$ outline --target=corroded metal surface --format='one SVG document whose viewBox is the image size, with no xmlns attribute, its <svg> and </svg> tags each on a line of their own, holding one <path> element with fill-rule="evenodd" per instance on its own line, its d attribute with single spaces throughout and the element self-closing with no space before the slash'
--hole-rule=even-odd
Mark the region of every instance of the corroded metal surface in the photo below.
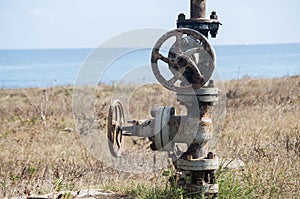
<svg viewBox="0 0 300 199">
<path fill-rule="evenodd" d="M 183 170 L 195 171 L 199 171 L 214 170 L 218 169 L 219 165 L 219 161 L 218 158 L 214 158 L 216 159 L 193 159 L 189 160 L 179 159 L 176 163 L 177 167 Z"/>
<path fill-rule="evenodd" d="M 182 93 L 186 92 L 190 90 L 201 88 L 210 78 L 214 70 L 215 66 L 215 53 L 213 48 L 208 41 L 203 35 L 196 31 L 189 29 L 177 29 L 167 33 L 160 38 L 156 43 L 152 51 L 151 62 L 153 72 L 158 81 L 165 87 L 168 89 L 178 93 Z M 163 45 L 171 38 L 175 38 L 176 40 L 173 46 L 169 51 L 168 57 L 163 55 L 162 50 Z M 162 62 L 168 65 L 173 77 L 169 79 L 165 77 L 165 76 L 160 69 L 159 62 Z"/>
<path fill-rule="evenodd" d="M 151 60 L 152 70 L 157 80 L 166 88 L 177 93 L 177 99 L 181 105 L 185 106 L 187 110 L 187 115 L 181 116 L 176 116 L 174 107 L 162 106 L 152 110 L 151 113 L 152 119 L 145 120 L 141 122 L 133 121 L 130 122 L 131 126 L 123 126 L 121 129 L 128 135 L 142 137 L 148 137 L 152 143 L 150 147 L 153 151 L 171 153 L 175 154 L 176 158 L 174 162 L 174 166 L 177 172 L 172 183 L 186 190 L 200 192 L 217 196 L 218 190 L 218 186 L 215 175 L 215 171 L 219 168 L 219 161 L 215 154 L 208 150 L 208 142 L 212 139 L 213 133 L 211 114 L 211 106 L 214 106 L 218 101 L 219 91 L 210 79 L 215 68 L 216 59 L 214 50 L 207 39 L 209 32 L 213 38 L 216 36 L 220 24 L 216 12 L 212 12 L 209 19 L 206 18 L 206 0 L 191 0 L 191 19 L 186 19 L 184 14 L 179 15 L 177 23 L 178 29 L 170 31 L 160 37 L 152 49 Z M 176 153 L 176 144 L 183 144 L 187 144 L 187 149 L 180 154 Z M 167 76 L 163 74 L 162 67 L 168 67 L 170 72 Z M 173 44 L 169 49 L 163 49 L 170 40 L 173 40 Z"/>
<path fill-rule="evenodd" d="M 191 14 L 191 19 L 198 19 L 202 18 L 202 19 L 206 18 L 206 0 L 191 0 L 190 12 Z"/>
<path fill-rule="evenodd" d="M 122 151 L 121 152 L 122 146 L 122 127 L 125 123 L 124 119 L 124 115 L 123 106 L 121 102 L 117 100 L 114 100 L 109 108 L 107 126 L 107 134 L 109 145 L 110 150 L 112 155 L 116 157 L 120 156 Z"/>
<path fill-rule="evenodd" d="M 182 13 L 178 15 L 177 26 L 177 28 L 187 28 L 195 30 L 201 33 L 206 37 L 208 38 L 209 32 L 212 38 L 213 38 L 217 37 L 219 26 L 222 25 L 218 20 L 218 16 L 216 12 L 217 11 L 212 11 L 210 17 L 206 19 L 206 0 L 191 0 L 191 9 L 190 7 L 191 18 L 187 20 L 185 14 Z"/>
</svg>

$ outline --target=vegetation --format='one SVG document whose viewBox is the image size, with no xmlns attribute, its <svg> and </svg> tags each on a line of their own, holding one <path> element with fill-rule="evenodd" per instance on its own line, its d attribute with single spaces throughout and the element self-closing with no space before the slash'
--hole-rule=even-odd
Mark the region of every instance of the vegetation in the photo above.
<svg viewBox="0 0 300 199">
<path fill-rule="evenodd" d="M 0 96 L 0 188 L 0 197 L 20 196 L 24 195 L 49 193 L 63 190 L 70 191 L 75 191 L 85 188 L 100 188 L 114 191 L 123 196 L 129 198 L 197 198 L 185 194 L 182 190 L 170 187 L 167 182 L 168 177 L 162 177 L 162 172 L 139 175 L 117 171 L 98 161 L 92 157 L 81 144 L 80 139 L 75 129 L 72 112 L 72 95 L 74 91 L 72 87 L 54 87 L 45 89 L 36 88 L 20 89 L 0 89 Z M 246 165 L 246 171 L 220 172 L 218 177 L 220 198 L 298 198 L 300 194 L 300 104 L 300 76 L 273 79 L 255 79 L 247 78 L 225 82 L 227 102 L 227 113 L 224 124 L 220 131 L 215 149 L 218 156 L 224 158 L 240 158 Z M 175 105 L 178 112 L 184 111 L 176 103 L 176 96 L 157 85 L 134 89 L 130 86 L 115 86 L 99 85 L 95 93 L 97 116 L 104 129 L 105 125 L 106 112 L 112 96 L 129 100 L 129 108 L 132 113 L 127 119 L 149 117 L 149 109 L 157 104 L 164 105 Z M 133 139 L 130 149 L 134 151 L 149 145 L 148 141 L 140 139 Z M 131 92 L 130 98 L 125 97 Z"/>
</svg>

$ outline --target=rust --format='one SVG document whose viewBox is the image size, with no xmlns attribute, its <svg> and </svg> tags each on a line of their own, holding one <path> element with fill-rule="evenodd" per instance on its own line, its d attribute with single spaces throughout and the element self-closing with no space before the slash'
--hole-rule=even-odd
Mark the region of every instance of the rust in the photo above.
<svg viewBox="0 0 300 199">
<path fill-rule="evenodd" d="M 190 10 L 191 14 L 191 19 L 202 19 L 206 18 L 206 0 L 191 0 L 191 6 Z"/>
</svg>

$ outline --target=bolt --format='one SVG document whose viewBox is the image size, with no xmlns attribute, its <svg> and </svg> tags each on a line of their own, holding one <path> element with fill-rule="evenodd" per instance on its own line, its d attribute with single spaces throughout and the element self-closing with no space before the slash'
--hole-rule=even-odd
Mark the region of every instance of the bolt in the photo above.
<svg viewBox="0 0 300 199">
<path fill-rule="evenodd" d="M 210 19 L 217 20 L 218 19 L 218 15 L 217 15 L 216 11 L 212 11 L 211 16 L 210 14 Z"/>
<path fill-rule="evenodd" d="M 214 159 L 215 156 L 213 152 L 209 152 L 207 156 L 207 159 Z"/>
<path fill-rule="evenodd" d="M 185 21 L 185 14 L 181 13 L 178 15 L 178 21 Z"/>
<path fill-rule="evenodd" d="M 213 88 L 214 86 L 214 80 L 209 80 L 208 87 Z"/>
<path fill-rule="evenodd" d="M 153 141 L 150 145 L 151 150 L 156 151 L 158 150 L 157 147 L 156 147 L 154 142 Z"/>
</svg>

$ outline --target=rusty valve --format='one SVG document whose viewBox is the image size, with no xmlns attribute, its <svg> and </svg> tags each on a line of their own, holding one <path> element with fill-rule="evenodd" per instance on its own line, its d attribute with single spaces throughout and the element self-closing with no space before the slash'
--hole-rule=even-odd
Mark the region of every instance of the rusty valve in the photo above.
<svg viewBox="0 0 300 199">
<path fill-rule="evenodd" d="M 160 83 L 165 87 L 170 90 L 174 91 L 178 93 L 183 93 L 190 89 L 198 89 L 202 87 L 210 78 L 214 70 L 215 64 L 215 54 L 214 50 L 211 46 L 206 38 L 200 33 L 196 31 L 189 29 L 177 29 L 169 32 L 162 36 L 156 43 L 153 49 L 151 58 L 152 70 L 155 76 Z M 173 77 L 169 78 L 169 79 L 164 76 L 161 71 L 159 65 L 164 65 L 160 63 L 163 62 L 168 65 Z M 175 38 L 175 42 L 170 49 L 166 49 L 169 51 L 168 56 L 164 56 L 162 52 L 163 51 L 162 46 L 172 38 Z"/>
<path fill-rule="evenodd" d="M 122 103 L 118 100 L 113 100 L 112 104 L 110 106 L 108 114 L 107 129 L 107 133 L 109 148 L 111 153 L 114 157 L 118 157 L 121 156 L 122 148 L 122 138 L 123 136 L 122 127 L 124 124 L 124 114 L 123 107 Z"/>
</svg>

